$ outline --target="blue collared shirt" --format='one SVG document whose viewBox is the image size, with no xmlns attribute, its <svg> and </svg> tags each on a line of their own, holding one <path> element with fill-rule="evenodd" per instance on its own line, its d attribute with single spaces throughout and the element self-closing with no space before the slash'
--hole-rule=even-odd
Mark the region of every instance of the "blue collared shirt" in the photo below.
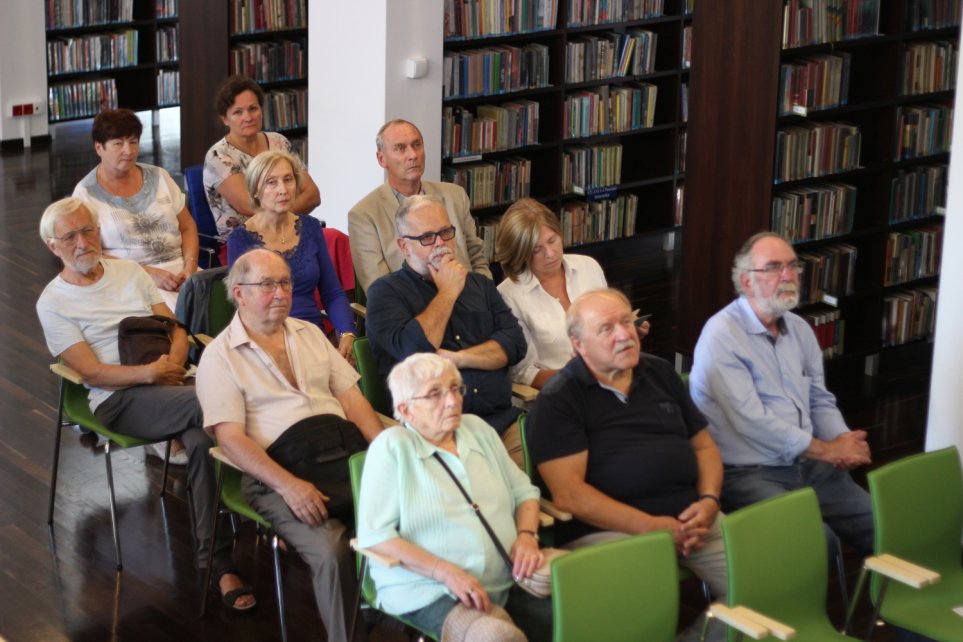
<svg viewBox="0 0 963 642">
<path fill-rule="evenodd" d="M 848 431 L 834 397 L 825 387 L 822 355 L 813 330 L 801 317 L 790 312 L 782 316 L 779 335 L 774 339 L 756 315 L 745 297 L 741 296 L 708 320 L 695 347 L 693 368 L 690 377 L 690 395 L 709 422 L 709 427 L 726 465 L 791 465 L 809 446 L 814 436 L 827 442 Z"/>
</svg>

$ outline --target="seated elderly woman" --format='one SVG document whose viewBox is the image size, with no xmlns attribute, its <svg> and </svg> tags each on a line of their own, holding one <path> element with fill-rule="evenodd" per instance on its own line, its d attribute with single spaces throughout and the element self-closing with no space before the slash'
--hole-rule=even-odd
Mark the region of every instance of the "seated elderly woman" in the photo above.
<svg viewBox="0 0 963 642">
<path fill-rule="evenodd" d="M 525 198 L 516 202 L 508 208 L 500 221 L 496 237 L 496 258 L 507 277 L 498 285 L 498 290 L 519 321 L 529 347 L 526 356 L 510 370 L 513 381 L 541 389 L 548 380 L 572 358 L 573 350 L 565 324 L 565 314 L 572 302 L 581 294 L 608 286 L 600 265 L 589 256 L 563 253 L 561 225 L 557 216 L 543 204 L 533 199 Z M 639 327 L 640 340 L 648 334 L 649 325 L 646 320 Z"/>
<path fill-rule="evenodd" d="M 371 575 L 377 587 L 380 609 L 400 616 L 421 629 L 447 640 L 551 640 L 551 602 L 528 595 L 511 580 L 529 577 L 543 560 L 536 536 L 538 525 L 538 490 L 510 459 L 496 431 L 474 415 L 461 415 L 463 387 L 459 370 L 449 361 L 431 353 L 416 353 L 395 366 L 387 379 L 395 406 L 395 416 L 403 424 L 384 431 L 370 446 L 362 480 L 357 529 L 360 545 L 401 561 L 394 569 L 372 564 Z M 456 476 L 489 523 L 512 560 L 510 568 L 451 476 Z"/>
</svg>

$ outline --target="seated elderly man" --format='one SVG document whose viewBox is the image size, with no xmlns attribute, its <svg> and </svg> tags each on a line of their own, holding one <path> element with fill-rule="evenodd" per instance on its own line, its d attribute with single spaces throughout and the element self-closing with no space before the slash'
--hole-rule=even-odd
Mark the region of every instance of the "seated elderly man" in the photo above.
<svg viewBox="0 0 963 642">
<path fill-rule="evenodd" d="M 348 544 L 346 520 L 351 520 L 352 504 L 347 475 L 347 455 L 362 449 L 383 429 L 376 414 L 355 385 L 359 377 L 316 325 L 289 317 L 292 300 L 292 284 L 288 264 L 275 252 L 258 248 L 241 256 L 233 266 L 224 285 L 238 312 L 227 328 L 205 349 L 198 369 L 197 386 L 205 423 L 229 458 L 243 471 L 242 489 L 247 500 L 307 562 L 312 571 L 316 602 L 330 642 L 348 640 L 347 624 L 350 620 L 350 604 L 356 585 L 355 568 Z"/>
<path fill-rule="evenodd" d="M 170 352 L 145 365 L 121 365 L 117 328 L 124 317 L 160 315 L 174 318 L 149 275 L 134 261 L 103 259 L 97 215 L 78 198 L 65 198 L 50 205 L 41 216 L 40 235 L 49 248 L 63 263 L 63 270 L 47 286 L 35 304 L 49 351 L 80 374 L 89 390 L 89 405 L 96 418 L 120 434 L 155 440 L 180 439 L 186 448 L 188 480 L 192 489 L 197 563 L 203 569 L 210 563 L 222 598 L 229 608 L 246 611 L 255 605 L 254 596 L 232 569 L 231 540 L 227 533 L 215 543 L 214 551 L 207 550 L 209 533 L 216 514 L 212 501 L 215 488 L 212 462 L 207 453 L 213 442 L 203 430 L 202 414 L 193 387 L 184 386 L 188 345 L 185 331 L 174 329 Z"/>
<path fill-rule="evenodd" d="M 380 372 L 386 377 L 393 365 L 415 352 L 433 352 L 453 362 L 460 371 L 467 389 L 463 411 L 478 415 L 497 430 L 515 460 L 520 461 L 520 446 L 516 421 L 519 411 L 512 406 L 512 384 L 508 368 L 524 356 L 527 349 L 522 329 L 490 279 L 470 271 L 455 258 L 453 246 L 456 231 L 441 200 L 431 196 L 414 195 L 405 200 L 396 215 L 397 242 L 406 260 L 401 268 L 376 280 L 368 292 L 367 332 Z"/>
<path fill-rule="evenodd" d="M 719 494 L 722 482 L 722 461 L 702 416 L 691 401 L 680 378 L 665 360 L 640 353 L 630 302 L 618 290 L 593 290 L 578 297 L 567 310 L 566 325 L 576 356 L 544 386 L 529 417 L 528 435 L 531 455 L 557 506 L 574 514 L 574 521 L 556 525 L 559 543 L 572 548 L 650 531 L 667 530 L 672 534 L 681 563 L 707 583 L 716 599 L 724 600 L 727 589 L 726 565 L 719 521 Z M 710 639 L 724 639 L 722 627 L 713 624 Z M 697 625 L 686 631 L 683 639 L 695 639 L 699 633 Z"/>
</svg>

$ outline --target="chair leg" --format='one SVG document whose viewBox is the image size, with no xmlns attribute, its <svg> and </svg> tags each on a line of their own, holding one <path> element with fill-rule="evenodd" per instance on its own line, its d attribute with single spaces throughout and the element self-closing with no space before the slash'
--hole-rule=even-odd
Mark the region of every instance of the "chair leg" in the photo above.
<svg viewBox="0 0 963 642">
<path fill-rule="evenodd" d="M 366 571 L 367 561 L 367 557 L 362 556 L 357 585 L 354 598 L 352 614 L 352 618 L 349 631 L 349 640 L 353 641 L 355 638 L 356 627 L 361 604 L 362 587 Z"/>
<path fill-rule="evenodd" d="M 278 612 L 280 625 L 282 642 L 288 641 L 286 621 L 280 560 L 279 539 L 277 533 L 273 533 L 271 540 L 275 579 Z"/>
<path fill-rule="evenodd" d="M 219 513 L 220 499 L 224 472 L 222 467 L 218 467 L 218 472 L 213 500 L 213 504 L 215 507 L 214 516 L 209 539 L 208 556 L 201 593 L 201 606 L 199 618 L 203 619 L 206 613 L 207 599 L 207 594 L 211 582 L 213 555 L 214 546 L 219 518 Z"/>
<path fill-rule="evenodd" d="M 55 429 L 55 435 L 54 448 L 50 487 L 48 505 L 48 511 L 47 522 L 48 526 L 53 526 L 53 515 L 56 492 L 57 480 L 59 464 L 59 454 L 63 421 L 63 405 L 65 393 L 65 388 L 62 378 L 60 384 L 57 423 Z"/>
<path fill-rule="evenodd" d="M 160 495 L 162 498 L 166 493 L 167 481 L 168 479 L 169 463 L 172 446 L 172 441 L 168 440 L 166 444 L 165 456 L 162 477 L 162 485 Z"/>
<path fill-rule="evenodd" d="M 122 570 L 122 561 L 116 508 L 115 495 L 112 472 L 111 455 L 111 442 L 108 440 L 105 445 L 104 450 L 109 496 L 109 502 L 114 542 L 115 552 L 117 563 L 116 567 L 118 571 Z"/>
<path fill-rule="evenodd" d="M 837 550 L 835 558 L 836 569 L 840 591 L 844 613 L 849 610 L 849 598 L 845 574 L 845 569 L 842 550 L 840 546 Z"/>
<path fill-rule="evenodd" d="M 879 592 L 874 610 L 873 615 L 868 626 L 866 637 L 865 636 L 866 642 L 870 642 L 873 633 L 875 629 L 880 614 L 881 608 L 889 582 L 889 578 L 885 576 L 882 576 Z"/>
<path fill-rule="evenodd" d="M 850 600 L 843 626 L 840 632 L 845 635 L 848 635 L 853 616 L 868 575 L 868 570 L 864 564 L 860 571 L 857 581 L 852 599 Z"/>
</svg>

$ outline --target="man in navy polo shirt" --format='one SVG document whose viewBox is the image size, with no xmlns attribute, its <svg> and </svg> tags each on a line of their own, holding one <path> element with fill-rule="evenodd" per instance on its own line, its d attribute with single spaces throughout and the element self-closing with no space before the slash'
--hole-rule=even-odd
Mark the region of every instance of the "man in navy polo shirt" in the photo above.
<svg viewBox="0 0 963 642">
<path fill-rule="evenodd" d="M 610 289 L 591 291 L 575 299 L 567 313 L 567 328 L 576 356 L 543 388 L 531 413 L 527 430 L 532 458 L 558 507 L 574 514 L 572 522 L 556 524 L 559 541 L 569 549 L 645 532 L 667 530 L 673 535 L 680 562 L 708 584 L 715 598 L 724 600 L 727 586 L 724 550 L 718 523 L 722 468 L 720 454 L 706 427 L 706 421 L 690 399 L 682 381 L 665 360 L 640 353 L 631 305 L 620 291 Z M 723 639 L 724 631 L 714 626 L 709 639 Z M 684 634 L 684 640 L 697 634 L 698 624 Z"/>
</svg>

